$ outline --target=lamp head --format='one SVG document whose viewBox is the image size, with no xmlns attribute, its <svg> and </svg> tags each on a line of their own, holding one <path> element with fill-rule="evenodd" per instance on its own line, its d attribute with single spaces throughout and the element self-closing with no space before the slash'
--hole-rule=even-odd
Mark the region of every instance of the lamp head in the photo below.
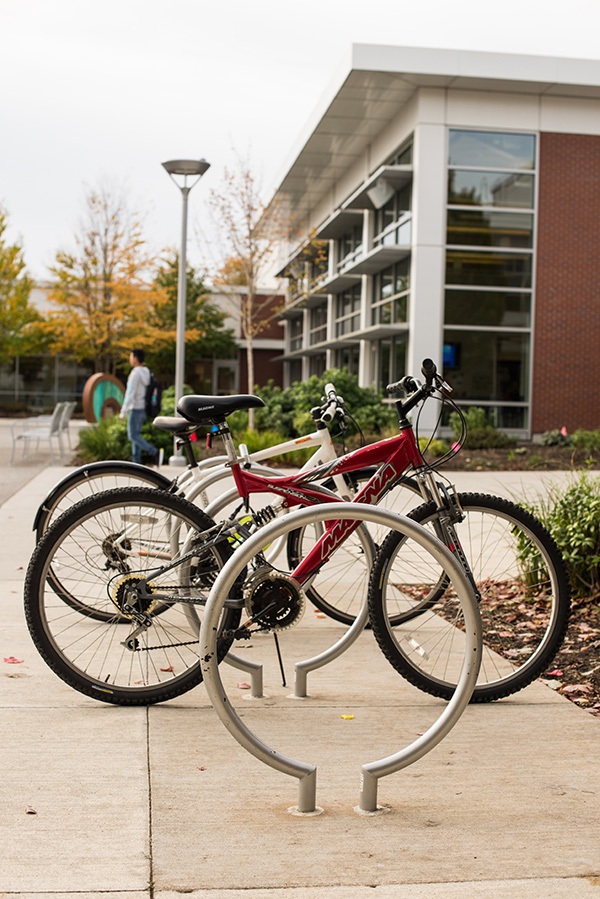
<svg viewBox="0 0 600 899">
<path fill-rule="evenodd" d="M 161 164 L 170 175 L 194 176 L 201 177 L 207 171 L 211 164 L 204 159 L 196 160 L 182 160 L 170 160 Z"/>
</svg>

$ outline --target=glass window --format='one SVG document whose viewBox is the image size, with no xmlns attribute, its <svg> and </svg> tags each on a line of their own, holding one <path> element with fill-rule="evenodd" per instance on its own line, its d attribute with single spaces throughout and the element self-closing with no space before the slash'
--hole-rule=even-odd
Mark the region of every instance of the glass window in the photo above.
<svg viewBox="0 0 600 899">
<path fill-rule="evenodd" d="M 449 165 L 488 167 L 510 169 L 533 169 L 535 154 L 535 135 L 501 132 L 450 130 L 449 140 Z"/>
<path fill-rule="evenodd" d="M 453 389 L 453 398 L 460 399 L 514 402 L 524 402 L 528 400 L 529 377 L 529 333 L 502 333 L 490 331 L 470 331 L 446 328 L 444 343 L 444 374 Z"/>
<path fill-rule="evenodd" d="M 449 250 L 446 257 L 446 276 L 447 284 L 473 285 L 520 288 L 530 288 L 532 279 L 532 254 L 458 251 Z"/>
<path fill-rule="evenodd" d="M 310 375 L 322 376 L 326 369 L 326 353 L 310 356 L 309 365 L 309 371 Z"/>
<path fill-rule="evenodd" d="M 462 245 L 516 248 L 531 248 L 533 244 L 533 214 L 491 210 L 485 211 L 477 209 L 463 210 L 455 210 L 449 209 L 447 217 L 447 243 L 451 245 Z"/>
<path fill-rule="evenodd" d="M 336 336 L 341 336 L 358 330 L 360 326 L 360 315 L 362 291 L 360 284 L 339 294 L 335 300 L 336 317 L 335 322 L 335 332 Z"/>
<path fill-rule="evenodd" d="M 409 289 L 410 275 L 410 263 L 407 258 L 398 263 L 383 270 L 375 276 L 375 300 L 384 300 Z"/>
<path fill-rule="evenodd" d="M 402 230 L 401 235 L 394 226 L 411 211 L 411 205 L 412 189 L 411 185 L 407 185 L 395 193 L 381 208 L 376 211 L 374 244 L 380 242 L 397 244 L 410 242 L 410 224 Z"/>
<path fill-rule="evenodd" d="M 325 305 L 310 310 L 310 344 L 313 345 L 327 340 L 327 310 Z"/>
<path fill-rule="evenodd" d="M 303 380 L 302 371 L 302 362 L 299 358 L 288 363 L 288 371 L 290 385 Z"/>
<path fill-rule="evenodd" d="M 291 351 L 296 350 L 301 348 L 303 341 L 303 318 L 301 317 L 290 319 L 289 324 L 289 347 Z"/>
<path fill-rule="evenodd" d="M 454 169 L 449 171 L 448 184 L 448 202 L 457 205 L 482 205 L 500 207 L 534 208 L 534 176 L 530 174 L 507 172 L 501 173 L 489 171 L 471 171 Z"/>
<path fill-rule="evenodd" d="M 408 165 L 412 163 L 412 154 L 413 146 L 412 141 L 402 147 L 391 157 L 387 163 L 389 165 Z"/>
<path fill-rule="evenodd" d="M 531 323 L 531 295 L 527 292 L 488 291 L 448 289 L 445 296 L 445 324 L 491 327 L 499 326 L 508 327 L 529 327 Z"/>
<path fill-rule="evenodd" d="M 407 321 L 408 309 L 408 295 L 410 276 L 410 260 L 406 259 L 383 270 L 375 276 L 371 320 L 373 324 L 403 323 Z"/>
<path fill-rule="evenodd" d="M 342 268 L 349 264 L 362 254 L 362 245 L 363 231 L 362 224 L 358 224 L 337 240 L 337 248 L 338 268 Z"/>
<path fill-rule="evenodd" d="M 343 348 L 335 352 L 335 367 L 342 370 L 345 370 L 351 374 L 358 375 L 359 367 L 360 351 L 358 346 L 352 346 Z"/>
<path fill-rule="evenodd" d="M 379 341 L 378 346 L 378 383 L 384 390 L 386 385 L 401 378 L 405 375 L 406 371 L 407 333 L 403 333 L 394 338 Z"/>
</svg>

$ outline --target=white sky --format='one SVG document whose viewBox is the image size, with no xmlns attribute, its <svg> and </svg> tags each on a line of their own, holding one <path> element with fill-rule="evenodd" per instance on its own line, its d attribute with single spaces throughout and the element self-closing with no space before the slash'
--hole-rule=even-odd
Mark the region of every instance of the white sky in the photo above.
<svg viewBox="0 0 600 899">
<path fill-rule="evenodd" d="M 252 159 L 268 195 L 277 184 L 307 121 L 354 43 L 473 49 L 595 59 L 599 54 L 600 0 L 337 0 L 73 0 L 0 0 L 0 200 L 10 215 L 9 238 L 22 240 L 27 264 L 35 277 L 43 280 L 58 248 L 70 248 L 82 210 L 85 187 L 108 181 L 126 187 L 132 206 L 146 215 L 146 235 L 155 249 L 179 245 L 181 196 L 159 163 L 172 158 L 207 158 L 212 167 L 190 195 L 189 260 L 197 264 L 206 252 L 198 244 L 197 230 L 208 231 L 206 202 L 210 189 L 218 186 L 224 165 L 235 166 L 234 149 Z"/>
</svg>

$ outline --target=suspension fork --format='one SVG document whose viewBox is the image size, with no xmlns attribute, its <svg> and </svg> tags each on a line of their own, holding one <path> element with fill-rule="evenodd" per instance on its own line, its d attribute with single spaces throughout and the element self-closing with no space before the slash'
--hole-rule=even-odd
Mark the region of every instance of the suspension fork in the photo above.
<svg viewBox="0 0 600 899">
<path fill-rule="evenodd" d="M 464 513 L 460 505 L 457 495 L 444 487 L 441 483 L 437 481 L 433 472 L 429 470 L 418 473 L 417 477 L 420 491 L 425 499 L 434 503 L 438 514 L 433 524 L 436 535 L 441 541 L 453 554 L 463 569 L 472 587 L 478 603 L 481 599 L 481 594 L 477 586 L 470 564 L 464 551 L 456 529 L 455 524 L 464 520 Z"/>
</svg>

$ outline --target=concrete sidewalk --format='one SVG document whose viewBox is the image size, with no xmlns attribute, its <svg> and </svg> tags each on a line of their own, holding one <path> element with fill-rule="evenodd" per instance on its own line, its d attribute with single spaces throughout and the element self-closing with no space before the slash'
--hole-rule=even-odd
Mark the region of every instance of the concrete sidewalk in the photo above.
<svg viewBox="0 0 600 899">
<path fill-rule="evenodd" d="M 290 699 L 291 688 L 282 687 L 271 638 L 254 638 L 248 657 L 265 664 L 265 699 L 253 699 L 238 685 L 247 678 L 228 666 L 222 673 L 230 698 L 248 725 L 276 750 L 318 765 L 317 802 L 326 810 L 320 817 L 294 817 L 286 810 L 297 802 L 297 782 L 261 765 L 232 740 L 210 706 L 203 686 L 176 700 L 146 709 L 111 707 L 73 692 L 46 667 L 31 643 L 22 614 L 23 577 L 33 547 L 32 520 L 38 504 L 66 469 L 44 466 L 0 506 L 1 615 L 0 708 L 2 759 L 0 896 L 135 899 L 272 899 L 281 895 L 294 899 L 417 899 L 467 897 L 555 899 L 600 896 L 600 721 L 537 682 L 512 698 L 490 705 L 470 707 L 448 737 L 420 762 L 380 782 L 379 801 L 391 811 L 375 818 L 356 815 L 361 764 L 396 751 L 425 729 L 441 709 L 438 701 L 405 684 L 387 665 L 368 632 L 337 661 L 308 676 L 308 700 Z M 309 616 L 280 638 L 290 683 L 294 661 L 307 657 L 307 646 L 333 642 L 339 631 L 333 622 Z M 535 476 L 475 474 L 456 477 L 461 489 L 516 495 L 545 490 L 546 479 Z"/>
</svg>

